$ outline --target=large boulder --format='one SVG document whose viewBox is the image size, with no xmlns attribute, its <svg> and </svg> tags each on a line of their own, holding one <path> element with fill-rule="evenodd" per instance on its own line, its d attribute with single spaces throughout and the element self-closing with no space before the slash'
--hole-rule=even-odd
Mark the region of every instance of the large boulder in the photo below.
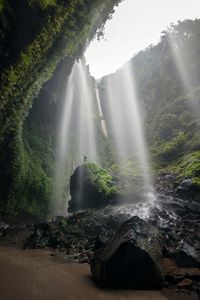
<svg viewBox="0 0 200 300">
<path fill-rule="evenodd" d="M 90 208 L 94 208 L 98 209 L 103 208 L 110 204 L 116 193 L 116 189 L 113 182 L 110 174 L 106 170 L 99 167 L 93 163 L 87 163 L 76 168 L 76 169 L 71 177 L 70 182 L 70 189 L 71 199 L 69 202 L 69 206 L 68 211 L 71 212 L 77 211 Z"/>
<path fill-rule="evenodd" d="M 175 194 L 173 194 L 177 197 L 180 197 L 187 200 L 191 201 L 191 200 L 199 202 L 200 200 L 200 188 L 199 179 L 198 177 L 196 181 L 193 177 L 193 179 L 188 178 L 186 179 L 185 179 L 181 182 L 180 183 L 176 190 L 175 189 Z"/>
<path fill-rule="evenodd" d="M 111 240 L 107 246 L 96 251 L 91 262 L 91 271 L 97 283 L 102 286 L 113 288 L 142 289 L 143 290 L 161 289 L 164 285 L 164 280 L 160 268 L 160 261 L 162 256 L 163 240 L 159 231 L 153 226 L 137 217 L 133 217 L 124 223 Z"/>
</svg>

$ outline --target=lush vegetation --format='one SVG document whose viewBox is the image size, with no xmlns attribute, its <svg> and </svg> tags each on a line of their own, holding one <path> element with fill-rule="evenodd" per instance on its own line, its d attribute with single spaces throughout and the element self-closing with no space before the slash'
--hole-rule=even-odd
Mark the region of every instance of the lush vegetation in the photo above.
<svg viewBox="0 0 200 300">
<path fill-rule="evenodd" d="M 103 26 L 105 22 L 113 13 L 113 6 L 121 1 L 115 0 L 105 0 L 101 1 L 93 0 L 0 0 L 0 66 L 1 70 L 0 95 L 0 213 L 25 214 L 44 216 L 48 211 L 52 195 L 52 184 L 54 172 L 56 129 L 56 118 L 61 106 L 66 83 L 66 78 L 69 74 L 74 60 L 82 55 L 87 39 L 91 40 L 95 33 L 100 37 L 103 33 Z M 131 60 L 139 98 L 146 112 L 146 135 L 148 142 L 152 164 L 155 175 L 165 171 L 177 173 L 179 179 L 191 177 L 196 188 L 200 186 L 200 74 L 200 20 L 192 21 L 188 20 L 170 26 L 167 31 L 163 32 L 159 43 L 140 52 Z M 99 190 L 109 196 L 119 193 L 124 194 L 136 192 L 141 181 L 137 165 L 131 157 L 122 166 L 114 165 L 115 157 L 111 140 L 107 139 L 101 134 L 99 125 L 100 121 L 95 111 L 94 116 L 97 123 L 96 130 L 103 166 L 110 169 L 111 174 L 93 164 L 87 164 L 89 178 L 96 182 Z M 69 177 L 76 150 L 71 138 L 72 155 L 69 159 L 65 175 Z M 117 189 L 112 180 L 117 184 Z"/>
<path fill-rule="evenodd" d="M 179 179 L 184 178 L 191 178 L 197 186 L 200 182 L 199 178 L 200 170 L 199 160 L 200 140 L 200 62 L 199 58 L 200 48 L 200 20 L 186 20 L 175 25 L 171 25 L 167 30 L 163 32 L 159 43 L 154 46 L 150 46 L 146 49 L 138 53 L 130 62 L 132 68 L 139 101 L 145 112 L 145 126 L 152 166 L 155 175 L 164 172 L 173 172 L 177 174 Z M 138 178 L 137 167 L 133 167 L 131 173 L 129 171 L 130 162 L 124 166 L 126 174 L 130 173 L 130 178 L 134 181 L 134 176 Z M 100 86 L 106 90 L 106 81 L 110 76 L 103 78 Z M 105 116 L 108 109 L 105 99 L 103 98 Z M 116 72 L 116 77 L 119 76 L 121 71 Z M 120 87 L 120 81 L 116 84 Z M 109 119 L 107 123 L 109 127 Z M 112 75 L 111 78 L 116 78 Z"/>
<path fill-rule="evenodd" d="M 155 170 L 159 171 L 166 170 L 176 170 L 176 172 L 184 177 L 197 178 L 199 166 L 197 162 L 198 152 L 200 148 L 200 136 L 199 132 L 200 126 L 200 74 L 199 53 L 200 45 L 199 41 L 200 33 L 200 20 L 191 21 L 187 20 L 176 25 L 171 25 L 163 34 L 160 42 L 157 46 L 151 47 L 140 53 L 132 61 L 136 70 L 137 86 L 147 112 L 146 124 L 147 128 L 146 132 L 150 148 Z"/>
<path fill-rule="evenodd" d="M 115 0 L 111 1 L 81 0 L 12 0 L 6 1 L 0 0 L 0 66 L 1 70 L 0 91 L 0 185 L 0 211 L 15 214 L 43 215 L 48 213 L 48 209 L 52 194 L 52 183 L 54 154 L 55 118 L 58 96 L 60 87 L 53 83 L 54 90 L 44 86 L 44 93 L 39 93 L 43 86 L 53 75 L 59 62 L 67 58 L 65 65 L 69 63 L 68 74 L 74 59 L 82 54 L 87 39 L 91 39 L 95 33 L 101 31 L 103 25 L 113 12 L 113 6 L 119 2 Z"/>
<path fill-rule="evenodd" d="M 87 175 L 91 182 L 95 184 L 99 192 L 103 194 L 108 197 L 111 197 L 117 193 L 117 190 L 114 184 L 112 177 L 108 172 L 108 171 L 100 167 L 94 163 L 88 163 L 85 165 L 87 170 Z"/>
</svg>

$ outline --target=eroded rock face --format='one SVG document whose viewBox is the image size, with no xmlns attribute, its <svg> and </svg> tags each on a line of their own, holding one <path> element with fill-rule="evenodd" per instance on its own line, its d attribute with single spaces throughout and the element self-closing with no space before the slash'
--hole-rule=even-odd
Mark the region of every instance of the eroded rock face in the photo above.
<svg viewBox="0 0 200 300">
<path fill-rule="evenodd" d="M 163 240 L 159 231 L 153 226 L 142 220 L 137 217 L 133 217 L 124 223 L 107 246 L 96 251 L 91 263 L 91 271 L 97 283 L 103 286 L 114 288 L 143 289 L 160 289 L 164 286 L 164 282 L 159 265 L 162 256 Z"/>
</svg>

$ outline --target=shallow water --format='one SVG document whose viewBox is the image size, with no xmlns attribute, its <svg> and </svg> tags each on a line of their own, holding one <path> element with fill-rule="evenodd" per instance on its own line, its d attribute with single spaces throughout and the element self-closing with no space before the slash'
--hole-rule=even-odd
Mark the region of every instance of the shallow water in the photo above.
<svg viewBox="0 0 200 300">
<path fill-rule="evenodd" d="M 195 300 L 194 296 L 187 296 L 179 295 L 165 291 L 161 292 L 153 291 L 143 291 L 117 290 L 101 289 L 95 285 L 90 275 L 89 265 L 85 264 L 64 263 L 56 259 L 55 256 L 51 256 L 52 252 L 44 250 L 23 250 L 5 247 L 0 247 L 0 300 L 11 300 L 15 299 L 20 300 L 80 300 L 84 300 L 88 299 L 93 300 L 122 300 L 126 299 L 137 300 L 155 300 L 176 299 Z"/>
</svg>

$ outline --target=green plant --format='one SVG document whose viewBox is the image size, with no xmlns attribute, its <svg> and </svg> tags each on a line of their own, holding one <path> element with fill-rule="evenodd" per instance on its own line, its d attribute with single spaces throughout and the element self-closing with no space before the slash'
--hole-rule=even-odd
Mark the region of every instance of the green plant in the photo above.
<svg viewBox="0 0 200 300">
<path fill-rule="evenodd" d="M 54 98 L 49 96 L 43 99 L 43 94 L 39 95 L 44 84 L 53 76 L 60 61 L 66 59 L 70 60 L 68 73 L 73 61 L 82 55 L 82 50 L 85 46 L 86 40 L 93 37 L 98 27 L 104 23 L 112 11 L 113 7 L 117 0 L 109 1 L 105 0 L 100 2 L 93 0 L 88 1 L 82 0 L 59 1 L 49 0 L 21 0 L 18 4 L 14 1 L 10 1 L 9 12 L 5 6 L 5 1 L 0 0 L 0 8 L 6 16 L 7 27 L 0 28 L 0 39 L 1 45 L 0 50 L 1 84 L 0 95 L 1 99 L 0 108 L 0 185 L 1 189 L 0 198 L 0 211 L 12 214 L 24 214 L 45 216 L 49 212 L 53 186 L 55 145 L 55 131 L 56 125 L 51 110 L 56 111 L 57 107 L 55 100 L 59 98 L 59 88 L 54 94 Z M 50 103 L 54 103 L 51 108 Z"/>
<path fill-rule="evenodd" d="M 99 191 L 100 192 L 110 197 L 116 194 L 117 191 L 111 176 L 108 172 L 108 171 L 104 169 L 99 167 L 94 163 L 88 163 L 86 164 L 87 174 L 88 178 L 96 185 Z"/>
</svg>

